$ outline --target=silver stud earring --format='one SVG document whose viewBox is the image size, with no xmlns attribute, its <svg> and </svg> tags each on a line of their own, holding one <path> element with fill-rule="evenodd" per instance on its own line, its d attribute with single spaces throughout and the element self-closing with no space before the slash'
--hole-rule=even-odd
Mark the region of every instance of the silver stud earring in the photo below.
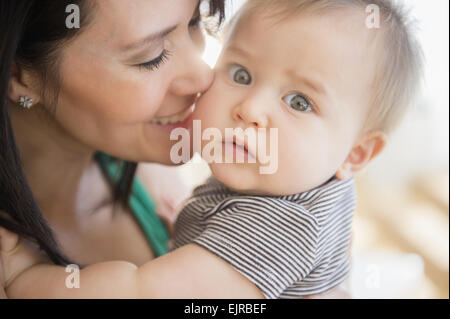
<svg viewBox="0 0 450 319">
<path fill-rule="evenodd" d="M 19 105 L 25 108 L 30 109 L 33 105 L 33 99 L 26 96 L 20 96 L 19 101 Z"/>
</svg>

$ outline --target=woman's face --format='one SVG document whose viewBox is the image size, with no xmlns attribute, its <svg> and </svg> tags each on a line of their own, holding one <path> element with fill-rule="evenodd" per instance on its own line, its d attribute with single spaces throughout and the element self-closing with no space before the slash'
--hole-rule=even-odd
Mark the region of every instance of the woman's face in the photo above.
<svg viewBox="0 0 450 319">
<path fill-rule="evenodd" d="M 200 57 L 204 45 L 202 32 L 199 26 L 199 0 L 110 0 L 108 1 L 96 1 L 92 20 L 85 30 L 81 29 L 80 35 L 62 50 L 60 71 L 61 75 L 60 94 L 55 116 L 57 121 L 73 137 L 92 148 L 127 160 L 155 162 L 171 164 L 169 153 L 174 142 L 170 141 L 170 131 L 176 127 L 188 127 L 190 123 L 190 109 L 198 94 L 208 89 L 213 79 L 213 73 Z"/>
</svg>

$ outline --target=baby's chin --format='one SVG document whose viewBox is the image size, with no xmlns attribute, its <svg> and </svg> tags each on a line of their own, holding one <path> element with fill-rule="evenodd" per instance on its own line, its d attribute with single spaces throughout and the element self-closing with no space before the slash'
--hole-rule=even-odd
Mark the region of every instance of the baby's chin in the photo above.
<svg viewBox="0 0 450 319">
<path fill-rule="evenodd" d="M 261 182 L 255 174 L 250 167 L 246 166 L 249 164 L 226 164 L 222 163 L 220 164 L 214 163 L 210 165 L 211 171 L 215 178 L 222 183 L 227 187 L 232 190 L 243 194 L 254 195 L 267 195 L 261 187 Z"/>
<path fill-rule="evenodd" d="M 300 177 L 292 178 L 291 179 L 273 175 L 262 175 L 258 173 L 258 170 L 248 164 L 218 164 L 214 163 L 209 165 L 212 173 L 216 179 L 230 189 L 241 194 L 260 196 L 285 196 L 302 193 L 302 192 L 309 191 L 327 182 L 330 178 L 318 181 L 309 181 L 312 183 L 306 184 Z M 292 173 L 290 176 L 293 177 Z"/>
</svg>

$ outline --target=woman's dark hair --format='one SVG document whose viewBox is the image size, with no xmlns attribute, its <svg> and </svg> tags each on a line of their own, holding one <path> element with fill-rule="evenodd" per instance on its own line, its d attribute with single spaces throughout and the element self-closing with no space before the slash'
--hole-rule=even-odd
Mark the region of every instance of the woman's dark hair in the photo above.
<svg viewBox="0 0 450 319">
<path fill-rule="evenodd" d="M 58 49 L 63 43 L 76 37 L 80 29 L 71 29 L 66 27 L 67 5 L 74 4 L 79 7 L 81 12 L 80 23 L 83 27 L 89 22 L 90 16 L 82 14 L 92 12 L 95 3 L 91 0 L 0 0 L 0 211 L 7 214 L 0 214 L 0 225 L 24 238 L 36 242 L 55 264 L 62 265 L 72 263 L 60 249 L 49 226 L 45 220 L 29 186 L 25 177 L 18 149 L 16 144 L 8 108 L 8 90 L 12 67 L 14 63 L 21 67 L 35 71 L 40 75 L 44 84 L 51 84 L 53 91 L 58 92 Z M 121 161 L 122 166 L 121 175 L 117 183 L 111 181 L 113 202 L 127 206 L 135 173 L 137 168 L 137 163 Z M 224 14 L 224 0 L 209 0 L 210 16 L 216 16 L 219 23 L 223 22 Z"/>
</svg>

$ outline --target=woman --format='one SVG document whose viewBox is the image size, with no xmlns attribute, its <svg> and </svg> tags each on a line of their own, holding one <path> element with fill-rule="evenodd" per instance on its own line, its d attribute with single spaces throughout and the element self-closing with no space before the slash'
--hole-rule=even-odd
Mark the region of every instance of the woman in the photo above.
<svg viewBox="0 0 450 319">
<path fill-rule="evenodd" d="M 2 105 L 2 162 L 1 189 L 8 192 L 1 195 L 1 210 L 13 215 L 14 225 L 2 220 L 1 225 L 22 235 L 35 238 L 56 264 L 70 261 L 85 264 L 120 258 L 140 264 L 167 251 L 149 246 L 146 237 L 132 212 L 126 206 L 137 162 L 155 162 L 170 164 L 169 156 L 170 144 L 168 126 L 153 124 L 151 120 L 185 112 L 193 103 L 198 93 L 207 89 L 212 80 L 212 71 L 200 60 L 199 53 L 204 45 L 199 23 L 198 1 L 82 1 L 49 1 L 2 1 L 1 35 L 2 47 L 2 101 L 9 97 L 9 103 Z M 126 160 L 122 177 L 113 194 L 115 202 L 125 204 L 118 208 L 112 220 L 112 205 L 102 205 L 110 192 L 107 176 L 108 160 L 104 153 Z M 75 3 L 80 9 L 80 29 L 66 29 L 66 6 Z M 211 13 L 223 13 L 223 1 L 213 0 L 211 4 Z M 18 102 L 22 96 L 33 100 L 31 108 L 21 107 Z M 149 42 L 148 36 L 165 30 L 166 35 Z M 18 160 L 12 135 L 16 141 L 23 167 L 24 175 Z M 164 232 L 159 238 L 153 238 L 153 246 L 160 246 L 158 241 L 164 240 Z M 186 126 L 186 122 L 174 125 Z M 22 194 L 19 199 L 13 194 Z"/>
<path fill-rule="evenodd" d="M 113 0 L 105 1 L 83 0 L 46 1 L 17 0 L 0 2 L 0 130 L 0 225 L 2 229 L 2 251 L 8 250 L 18 242 L 12 233 L 38 244 L 52 262 L 58 265 L 73 263 L 85 265 L 112 260 L 125 260 L 138 266 L 167 253 L 168 232 L 154 212 L 154 205 L 135 176 L 138 161 L 172 165 L 169 156 L 172 143 L 169 138 L 172 128 L 189 126 L 191 107 L 198 94 L 208 90 L 214 75 L 199 57 L 205 43 L 200 26 L 199 0 Z M 224 15 L 224 0 L 209 0 L 209 16 L 216 15 L 221 22 Z M 167 255 L 162 264 L 182 275 L 187 266 Z M 243 295 L 234 297 L 261 297 L 256 287 L 233 287 Z M 80 28 L 68 28 L 70 19 L 76 19 L 76 9 L 70 17 L 69 3 L 80 9 Z M 5 281 L 14 271 L 14 262 L 2 260 L 8 267 Z M 229 285 L 240 274 L 230 269 Z M 201 296 L 205 291 L 191 292 L 195 296 Z M 192 268 L 202 267 L 194 262 Z"/>
</svg>

